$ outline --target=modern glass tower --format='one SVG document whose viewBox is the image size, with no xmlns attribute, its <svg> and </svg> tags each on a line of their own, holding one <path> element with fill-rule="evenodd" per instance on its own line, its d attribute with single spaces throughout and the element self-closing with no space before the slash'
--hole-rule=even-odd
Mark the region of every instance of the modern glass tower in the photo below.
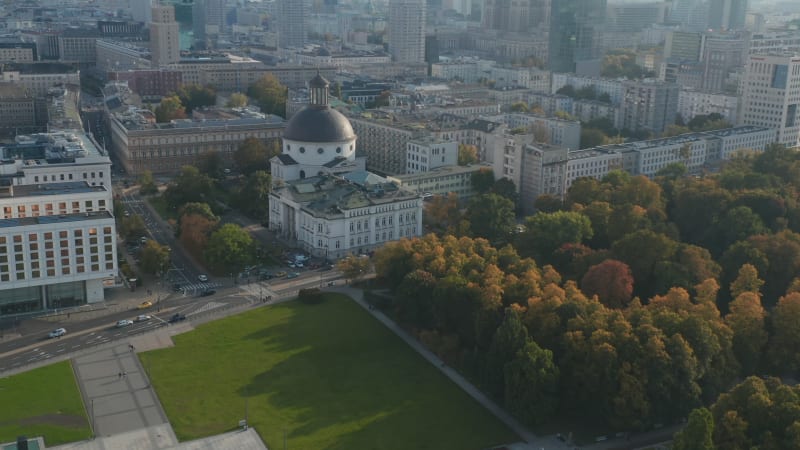
<svg viewBox="0 0 800 450">
<path fill-rule="evenodd" d="M 550 14 L 549 53 L 549 69 L 555 72 L 575 72 L 587 75 L 599 75 L 600 61 L 602 54 L 602 35 L 605 23 L 607 0 L 560 0 L 552 2 Z"/>
</svg>

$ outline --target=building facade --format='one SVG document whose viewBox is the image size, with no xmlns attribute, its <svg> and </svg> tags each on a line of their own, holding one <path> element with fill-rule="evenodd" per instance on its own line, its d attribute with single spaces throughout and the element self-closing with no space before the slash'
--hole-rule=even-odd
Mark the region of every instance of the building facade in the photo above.
<svg viewBox="0 0 800 450">
<path fill-rule="evenodd" d="M 744 77 L 740 86 L 741 97 L 738 124 L 761 126 L 778 130 L 777 141 L 789 147 L 800 147 L 800 54 L 786 54 L 784 55 L 750 55 Z"/>
<path fill-rule="evenodd" d="M 639 81 L 632 80 L 623 82 L 624 94 L 622 105 L 622 126 L 631 130 L 646 130 L 656 133 L 662 133 L 668 125 L 674 124 L 676 118 L 679 93 L 680 89 L 677 84 L 661 82 L 651 79 L 646 79 Z"/>
<path fill-rule="evenodd" d="M 389 51 L 394 61 L 401 63 L 423 63 L 425 59 L 425 46 L 426 0 L 389 0 L 389 18 L 388 27 Z"/>
<path fill-rule="evenodd" d="M 175 20 L 174 6 L 168 5 L 154 5 L 152 9 L 152 21 L 150 24 L 150 39 L 152 67 L 159 68 L 180 61 L 180 46 L 179 25 Z"/>
</svg>

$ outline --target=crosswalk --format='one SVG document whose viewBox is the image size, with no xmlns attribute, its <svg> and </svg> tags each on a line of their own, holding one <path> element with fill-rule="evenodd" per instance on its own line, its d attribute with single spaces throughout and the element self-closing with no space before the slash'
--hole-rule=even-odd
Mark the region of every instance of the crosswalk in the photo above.
<svg viewBox="0 0 800 450">
<path fill-rule="evenodd" d="M 199 282 L 197 283 L 193 283 L 185 284 L 181 286 L 181 290 L 184 296 L 196 294 L 201 293 L 209 289 L 215 289 L 223 286 L 223 284 L 218 282 Z"/>
</svg>

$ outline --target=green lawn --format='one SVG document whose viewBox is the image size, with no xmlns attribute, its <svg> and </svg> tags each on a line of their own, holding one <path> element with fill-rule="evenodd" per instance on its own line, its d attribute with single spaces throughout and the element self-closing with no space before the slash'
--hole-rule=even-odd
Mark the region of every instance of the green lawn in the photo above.
<svg viewBox="0 0 800 450">
<path fill-rule="evenodd" d="M 21 435 L 29 437 L 44 436 L 47 447 L 89 438 L 91 434 L 86 413 L 70 362 L 65 361 L 6 378 L 0 379 L 0 443 L 14 441 Z"/>
<path fill-rule="evenodd" d="M 177 346 L 140 355 L 151 376 L 162 403 L 179 439 L 188 440 L 232 430 L 244 416 L 246 396 L 250 424 L 255 427 L 270 448 L 283 448 L 284 431 L 290 449 L 479 449 L 519 441 L 518 437 L 361 308 L 346 297 L 332 294 L 323 303 L 314 305 L 292 302 L 256 310 L 200 326 L 196 331 L 174 337 Z"/>
</svg>

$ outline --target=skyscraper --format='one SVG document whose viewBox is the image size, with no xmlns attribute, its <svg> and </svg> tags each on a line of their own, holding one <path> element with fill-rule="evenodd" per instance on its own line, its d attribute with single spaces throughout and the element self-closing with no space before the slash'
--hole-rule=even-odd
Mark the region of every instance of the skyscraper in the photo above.
<svg viewBox="0 0 800 450">
<path fill-rule="evenodd" d="M 152 9 L 152 21 L 150 25 L 150 35 L 151 57 L 152 66 L 156 68 L 172 63 L 178 62 L 180 58 L 179 24 L 175 20 L 174 7 L 155 4 Z"/>
<path fill-rule="evenodd" d="M 587 75 L 599 75 L 602 43 L 602 33 L 604 28 L 607 4 L 606 0 L 560 0 L 552 2 L 550 10 L 549 57 L 549 69 L 555 72 L 574 72 Z"/>
<path fill-rule="evenodd" d="M 151 21 L 151 15 L 153 3 L 152 0 L 134 0 L 130 2 L 131 8 L 131 12 L 133 20 L 138 22 L 142 22 L 148 25 Z"/>
<path fill-rule="evenodd" d="M 388 27 L 389 51 L 394 61 L 408 63 L 423 63 L 425 56 L 425 21 L 426 5 L 425 0 L 389 0 L 389 18 Z"/>
<path fill-rule="evenodd" d="M 279 46 L 284 48 L 289 47 L 302 47 L 307 41 L 307 20 L 311 11 L 311 0 L 278 0 L 278 38 Z"/>
<path fill-rule="evenodd" d="M 778 130 L 777 141 L 789 147 L 800 147 L 800 55 L 750 55 L 740 88 L 741 94 L 740 109 L 737 115 L 739 124 L 762 126 Z"/>
<path fill-rule="evenodd" d="M 711 28 L 717 30 L 722 29 L 731 30 L 744 29 L 746 20 L 747 8 L 747 0 L 710 0 L 709 6 L 708 25 Z"/>
</svg>

